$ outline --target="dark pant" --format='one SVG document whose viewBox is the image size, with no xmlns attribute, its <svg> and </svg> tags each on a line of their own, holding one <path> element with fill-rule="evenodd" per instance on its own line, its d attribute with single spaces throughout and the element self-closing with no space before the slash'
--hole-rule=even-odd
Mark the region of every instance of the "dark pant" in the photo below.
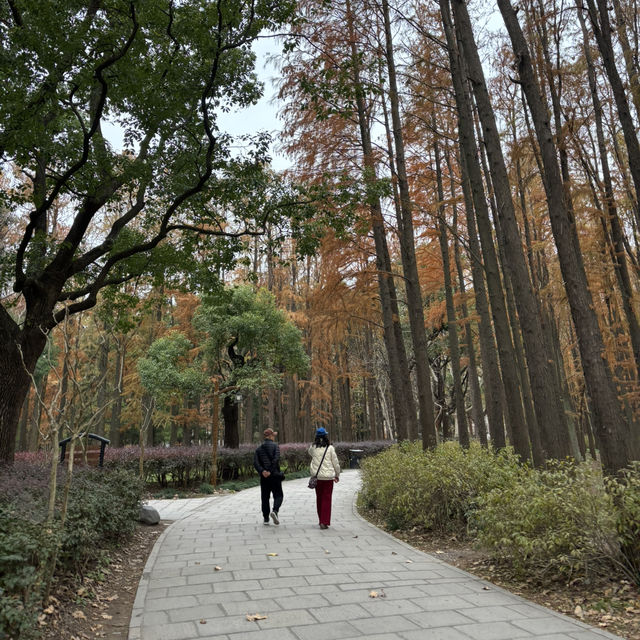
<svg viewBox="0 0 640 640">
<path fill-rule="evenodd" d="M 332 496 L 334 481 L 332 480 L 319 480 L 316 487 L 317 511 L 319 520 L 319 524 L 330 526 L 331 522 L 331 514 Z"/>
<path fill-rule="evenodd" d="M 282 480 L 269 476 L 267 479 L 262 476 L 260 478 L 261 496 L 262 512 L 265 522 L 269 519 L 271 509 L 270 506 L 270 495 L 273 494 L 274 503 L 273 504 L 273 511 L 277 513 L 283 501 Z"/>
</svg>

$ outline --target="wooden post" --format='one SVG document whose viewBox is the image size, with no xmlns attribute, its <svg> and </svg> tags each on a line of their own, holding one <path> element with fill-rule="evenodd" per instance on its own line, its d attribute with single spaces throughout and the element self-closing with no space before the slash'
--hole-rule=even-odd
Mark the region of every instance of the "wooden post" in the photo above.
<svg viewBox="0 0 640 640">
<path fill-rule="evenodd" d="M 212 436 L 212 465 L 210 479 L 210 483 L 214 488 L 217 483 L 217 451 L 219 431 L 219 381 L 217 377 L 214 380 L 213 408 L 211 438 Z"/>
</svg>

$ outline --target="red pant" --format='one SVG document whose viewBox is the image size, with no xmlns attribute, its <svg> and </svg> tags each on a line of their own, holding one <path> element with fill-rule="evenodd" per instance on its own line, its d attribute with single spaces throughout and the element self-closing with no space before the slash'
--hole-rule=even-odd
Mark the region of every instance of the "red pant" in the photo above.
<svg viewBox="0 0 640 640">
<path fill-rule="evenodd" d="M 316 491 L 317 511 L 319 520 L 319 524 L 323 524 L 329 526 L 331 522 L 331 507 L 334 482 L 333 480 L 320 480 L 319 478 L 315 491 Z"/>
</svg>

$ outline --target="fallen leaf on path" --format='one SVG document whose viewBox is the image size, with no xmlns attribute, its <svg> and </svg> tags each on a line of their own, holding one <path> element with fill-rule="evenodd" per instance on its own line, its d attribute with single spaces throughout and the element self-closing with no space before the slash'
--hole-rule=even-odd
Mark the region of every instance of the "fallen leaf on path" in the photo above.
<svg viewBox="0 0 640 640">
<path fill-rule="evenodd" d="M 267 619 L 267 616 L 266 616 L 259 614 L 247 614 L 246 617 L 248 621 L 254 621 Z"/>
<path fill-rule="evenodd" d="M 207 624 L 207 620 L 203 619 L 202 618 L 199 622 L 201 623 L 199 624 Z"/>
<path fill-rule="evenodd" d="M 413 561 L 411 560 L 406 560 L 406 563 L 411 564 L 409 563 L 413 563 Z"/>
<path fill-rule="evenodd" d="M 216 565 L 214 568 L 214 571 L 221 571 L 222 569 L 221 567 Z"/>
<path fill-rule="evenodd" d="M 369 597 L 372 598 L 376 598 L 380 595 L 375 591 L 371 591 L 369 594 Z"/>
<path fill-rule="evenodd" d="M 79 619 L 86 620 L 86 616 L 85 615 L 82 611 L 78 610 L 72 613 L 72 617 L 76 619 Z"/>
<path fill-rule="evenodd" d="M 268 553 L 267 556 L 272 557 L 278 556 L 278 553 Z"/>
</svg>

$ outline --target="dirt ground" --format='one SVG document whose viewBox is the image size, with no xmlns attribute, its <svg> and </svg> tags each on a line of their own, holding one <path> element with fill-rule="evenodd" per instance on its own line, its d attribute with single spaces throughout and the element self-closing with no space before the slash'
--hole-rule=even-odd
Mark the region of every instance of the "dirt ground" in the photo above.
<svg viewBox="0 0 640 640">
<path fill-rule="evenodd" d="M 416 531 L 406 532 L 389 532 L 399 539 L 421 550 L 436 555 L 451 564 L 549 608 L 607 630 L 628 640 L 640 640 L 640 592 L 628 582 L 621 578 L 599 579 L 587 584 L 583 582 L 566 583 L 552 580 L 547 583 L 514 580 L 505 569 L 496 566 L 482 553 L 474 549 L 470 542 L 436 536 Z M 162 522 L 154 527 L 140 525 L 130 541 L 111 554 L 109 563 L 89 572 L 80 586 L 62 582 L 58 584 L 50 605 L 40 617 L 44 640 L 87 640 L 95 638 L 105 638 L 111 640 L 127 640 L 130 616 L 139 580 L 148 557 L 156 540 L 169 523 Z M 384 529 L 384 525 L 371 514 L 363 513 L 370 521 Z"/>
<path fill-rule="evenodd" d="M 130 617 L 139 581 L 148 557 L 157 539 L 169 523 L 162 522 L 154 526 L 138 525 L 131 539 L 127 541 L 117 550 L 110 552 L 109 559 L 89 571 L 80 585 L 62 580 L 56 586 L 48 607 L 40 617 L 41 630 L 44 640 L 85 640 L 97 638 L 105 638 L 111 640 L 127 640 Z"/>
</svg>

